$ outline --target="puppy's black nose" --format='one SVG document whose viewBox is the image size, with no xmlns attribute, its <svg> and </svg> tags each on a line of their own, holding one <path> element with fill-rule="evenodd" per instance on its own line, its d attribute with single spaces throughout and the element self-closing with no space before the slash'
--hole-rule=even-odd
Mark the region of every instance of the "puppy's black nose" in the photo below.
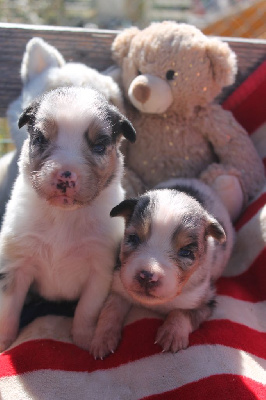
<svg viewBox="0 0 266 400">
<path fill-rule="evenodd" d="M 143 270 L 136 275 L 137 282 L 138 281 L 142 287 L 148 287 L 148 288 L 156 286 L 158 283 L 158 277 L 153 273 L 149 271 Z"/>
<path fill-rule="evenodd" d="M 66 193 L 70 194 L 72 190 L 73 191 L 76 190 L 77 186 L 78 177 L 76 173 L 76 172 L 68 170 L 69 169 L 64 169 L 57 171 L 55 175 L 55 181 L 54 183 L 57 189 L 63 193 L 61 194 L 66 194 Z"/>
<path fill-rule="evenodd" d="M 71 172 L 69 171 L 65 171 L 61 174 L 62 178 L 70 178 L 71 176 Z"/>
</svg>

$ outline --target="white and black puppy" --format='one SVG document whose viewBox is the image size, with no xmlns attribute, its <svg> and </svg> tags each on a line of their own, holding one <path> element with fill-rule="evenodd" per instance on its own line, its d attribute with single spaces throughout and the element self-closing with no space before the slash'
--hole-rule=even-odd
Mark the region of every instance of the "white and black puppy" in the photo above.
<svg viewBox="0 0 266 400">
<path fill-rule="evenodd" d="M 72 87 L 56 89 L 46 94 L 27 108 L 22 114 L 19 120 L 19 128 L 27 124 L 29 136 L 24 143 L 19 163 L 19 174 L 14 186 L 11 198 L 8 204 L 0 236 L 0 351 L 5 350 L 14 340 L 18 332 L 20 314 L 27 292 L 31 289 L 48 299 L 59 300 L 64 299 L 68 300 L 79 299 L 74 317 L 72 330 L 74 343 L 88 349 L 99 312 L 109 291 L 118 248 L 124 231 L 124 223 L 122 219 L 110 219 L 110 210 L 125 197 L 120 181 L 123 170 L 123 158 L 119 150 L 119 143 L 122 135 L 131 142 L 135 142 L 135 130 L 129 121 L 99 93 L 93 89 Z"/>
<path fill-rule="evenodd" d="M 196 179 L 174 179 L 160 185 L 161 189 L 152 190 L 138 198 L 125 200 L 111 210 L 111 217 L 122 216 L 126 223 L 124 238 L 121 246 L 119 267 L 115 271 L 112 290 L 101 312 L 91 347 L 92 354 L 97 358 L 102 358 L 115 350 L 120 339 L 122 327 L 126 316 L 132 304 L 140 305 L 158 312 L 167 317 L 157 333 L 156 342 L 166 351 L 176 352 L 189 346 L 189 334 L 210 316 L 215 300 L 215 291 L 214 282 L 222 274 L 232 250 L 234 231 L 227 211 L 213 190 Z"/>
</svg>

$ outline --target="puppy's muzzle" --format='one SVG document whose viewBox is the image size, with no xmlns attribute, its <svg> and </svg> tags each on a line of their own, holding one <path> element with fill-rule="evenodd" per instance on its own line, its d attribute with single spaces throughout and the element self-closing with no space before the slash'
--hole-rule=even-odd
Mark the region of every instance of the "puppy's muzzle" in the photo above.
<svg viewBox="0 0 266 400">
<path fill-rule="evenodd" d="M 142 270 L 138 273 L 137 273 L 135 278 L 142 288 L 143 288 L 149 291 L 158 286 L 160 282 L 160 278 L 158 274 L 146 270 Z"/>
<path fill-rule="evenodd" d="M 71 194 L 71 192 L 76 191 L 77 178 L 77 174 L 68 170 L 64 171 L 61 171 L 57 172 L 56 179 L 56 186 L 57 190 L 63 194 L 67 194 L 65 193 Z"/>
<path fill-rule="evenodd" d="M 80 186 L 78 173 L 74 171 L 74 168 L 64 167 L 66 168 L 60 168 L 55 170 L 52 175 L 52 179 L 50 182 L 50 188 L 47 193 L 50 203 L 57 206 L 74 206 L 77 202 L 77 197 L 79 192 Z"/>
</svg>

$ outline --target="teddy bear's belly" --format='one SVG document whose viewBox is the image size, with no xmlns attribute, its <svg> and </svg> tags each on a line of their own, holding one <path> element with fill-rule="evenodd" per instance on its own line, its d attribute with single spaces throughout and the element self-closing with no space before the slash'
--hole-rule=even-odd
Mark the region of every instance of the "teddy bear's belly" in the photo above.
<svg viewBox="0 0 266 400">
<path fill-rule="evenodd" d="M 138 136 L 135 144 L 130 146 L 127 156 L 128 163 L 142 179 L 146 185 L 150 188 L 162 181 L 171 177 L 198 177 L 203 170 L 210 164 L 216 161 L 210 146 L 202 136 L 192 129 L 188 132 L 174 130 L 170 133 L 170 129 L 166 134 L 161 133 L 160 135 L 146 132 L 146 136 Z"/>
</svg>

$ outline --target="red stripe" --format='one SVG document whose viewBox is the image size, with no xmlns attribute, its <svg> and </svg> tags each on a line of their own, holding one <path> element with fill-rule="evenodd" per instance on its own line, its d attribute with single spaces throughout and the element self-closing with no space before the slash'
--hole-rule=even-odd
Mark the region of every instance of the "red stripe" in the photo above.
<svg viewBox="0 0 266 400">
<path fill-rule="evenodd" d="M 255 260 L 252 264 L 247 271 L 240 275 L 233 277 L 221 277 L 217 282 L 217 292 L 222 295 L 226 295 L 241 300 L 252 302 L 266 301 L 266 247 L 263 250 Z"/>
<path fill-rule="evenodd" d="M 146 356 L 152 355 L 161 351 L 159 346 L 153 344 L 156 332 L 161 321 L 156 319 L 146 319 L 134 323 L 125 327 L 119 349 L 115 354 L 111 355 L 104 360 L 95 360 L 87 351 L 83 350 L 72 344 L 51 340 L 36 340 L 25 342 L 10 350 L 5 352 L 0 355 L 0 378 L 4 376 L 9 376 L 42 369 L 48 369 L 70 371 L 84 371 L 91 372 L 95 370 L 106 369 L 118 366 L 122 364 L 140 359 Z"/>
<path fill-rule="evenodd" d="M 60 342 L 52 340 L 37 340 L 26 342 L 4 353 L 0 357 L 0 378 L 8 376 L 17 375 L 36 370 L 48 369 L 68 371 L 87 372 L 91 372 L 98 370 L 113 368 L 161 352 L 161 348 L 157 345 L 154 345 L 154 339 L 158 328 L 163 321 L 156 319 L 144 319 L 130 325 L 125 328 L 122 341 L 117 351 L 112 355 L 103 360 L 94 360 L 87 351 L 82 350 L 72 344 Z M 232 322 L 228 320 L 214 320 L 203 323 L 199 329 L 190 335 L 190 345 L 218 344 L 242 350 L 266 359 L 266 333 L 256 331 L 243 325 Z"/>
<path fill-rule="evenodd" d="M 255 91 L 245 100 L 236 108 L 232 110 L 233 114 L 235 118 L 246 130 L 250 134 L 260 127 L 265 121 L 265 109 L 266 87 L 266 79 L 256 91 Z M 265 65 L 266 68 L 266 62 Z"/>
<path fill-rule="evenodd" d="M 264 62 L 235 90 L 223 104 L 224 109 L 232 111 L 233 114 L 236 119 L 249 133 L 253 132 L 265 122 L 265 110 L 266 88 L 266 62 Z"/>
<path fill-rule="evenodd" d="M 251 400 L 266 399 L 266 386 L 262 384 L 243 376 L 241 376 L 230 374 L 221 374 L 202 379 L 196 382 L 192 382 L 174 390 L 159 394 L 145 397 L 145 400 L 178 400 L 176 399 L 185 400 L 239 400 Z"/>
<path fill-rule="evenodd" d="M 213 320 L 204 322 L 199 329 L 192 333 L 190 337 L 190 346 L 203 344 L 214 345 L 218 344 L 236 349 L 242 350 L 248 353 L 253 354 L 261 358 L 266 359 L 266 332 L 259 332 L 244 325 L 230 321 L 225 319 L 226 320 Z"/>
<path fill-rule="evenodd" d="M 242 227 L 244 225 L 255 216 L 258 212 L 266 203 L 266 193 L 263 193 L 260 197 L 250 204 L 241 216 L 239 220 L 236 222 L 235 227 L 236 231 L 240 230 Z"/>
</svg>

